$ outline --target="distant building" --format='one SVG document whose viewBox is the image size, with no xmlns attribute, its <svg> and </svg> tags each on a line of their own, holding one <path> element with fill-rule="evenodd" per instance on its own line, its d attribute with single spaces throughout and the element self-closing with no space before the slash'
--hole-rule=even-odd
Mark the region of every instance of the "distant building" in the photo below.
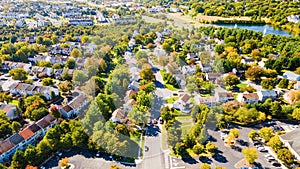
<svg viewBox="0 0 300 169">
<path fill-rule="evenodd" d="M 300 158 L 300 144 L 299 139 L 300 141 L 300 129 L 296 129 L 292 131 L 282 135 L 279 135 L 280 139 L 284 144 L 292 153 L 299 162 Z"/>
<path fill-rule="evenodd" d="M 191 106 L 192 106 L 190 98 L 192 98 L 187 94 L 181 94 L 177 100 L 173 103 L 173 108 L 177 109 L 185 113 L 189 113 L 191 110 Z"/>
<path fill-rule="evenodd" d="M 94 24 L 92 19 L 88 18 L 73 18 L 75 19 L 70 19 L 69 21 L 69 25 L 73 25 L 75 26 L 79 25 L 86 26 L 92 26 Z"/>
<path fill-rule="evenodd" d="M 17 28 L 18 26 L 19 28 L 25 25 L 26 24 L 25 19 L 21 19 L 17 20 L 15 24 Z"/>
<path fill-rule="evenodd" d="M 297 74 L 293 72 L 289 71 L 288 71 L 284 73 L 283 76 L 285 78 L 291 81 L 300 81 L 300 75 Z"/>
<path fill-rule="evenodd" d="M 291 15 L 287 17 L 287 19 L 289 22 L 298 23 L 300 20 L 300 16 L 298 15 Z"/>
<path fill-rule="evenodd" d="M 8 119 L 13 120 L 19 117 L 19 114 L 16 106 L 14 105 L 4 103 L 0 103 L 0 110 L 4 111 L 5 114 L 7 118 L 10 118 Z"/>
<path fill-rule="evenodd" d="M 216 94 L 215 92 L 215 97 L 217 102 L 222 103 L 228 102 L 229 101 L 234 100 L 234 97 L 232 93 L 228 92 L 217 92 Z"/>
<path fill-rule="evenodd" d="M 239 103 L 251 104 L 258 103 L 259 99 L 259 98 L 257 93 L 239 93 L 237 97 L 237 101 L 241 102 Z"/>
<path fill-rule="evenodd" d="M 264 101 L 269 98 L 273 100 L 275 100 L 278 96 L 276 92 L 277 91 L 271 90 L 259 90 L 261 91 L 257 91 L 257 94 L 259 98 L 259 101 L 265 102 Z"/>
</svg>

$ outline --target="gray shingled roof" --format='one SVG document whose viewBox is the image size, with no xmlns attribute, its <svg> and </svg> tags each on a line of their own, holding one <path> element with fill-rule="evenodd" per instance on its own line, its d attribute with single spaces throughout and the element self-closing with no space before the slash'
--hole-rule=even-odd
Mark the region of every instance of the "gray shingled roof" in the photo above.
<svg viewBox="0 0 300 169">
<path fill-rule="evenodd" d="M 16 134 L 15 134 L 10 137 L 9 138 L 10 141 L 15 145 L 17 145 L 24 140 L 23 137 L 21 137 L 18 133 Z"/>
<path fill-rule="evenodd" d="M 282 140 L 284 140 L 289 143 L 291 147 L 292 147 L 294 151 L 300 155 L 300 129 L 296 129 L 290 132 L 280 136 Z"/>
</svg>

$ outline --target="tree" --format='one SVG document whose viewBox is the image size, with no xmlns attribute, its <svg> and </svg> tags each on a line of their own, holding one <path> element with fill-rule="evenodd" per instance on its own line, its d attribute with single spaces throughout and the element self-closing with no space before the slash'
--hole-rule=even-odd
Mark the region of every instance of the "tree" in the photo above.
<svg viewBox="0 0 300 169">
<path fill-rule="evenodd" d="M 144 51 L 139 50 L 135 55 L 135 57 L 138 61 L 139 60 L 143 58 L 149 59 L 148 58 L 148 56 L 146 52 Z"/>
<path fill-rule="evenodd" d="M 117 164 L 112 164 L 110 167 L 110 169 L 122 169 L 116 165 Z"/>
<path fill-rule="evenodd" d="M 42 81 L 42 85 L 45 86 L 50 86 L 54 85 L 53 79 L 51 78 L 44 78 Z"/>
<path fill-rule="evenodd" d="M 256 81 L 260 80 L 260 79 L 263 75 L 264 74 L 264 70 L 262 68 L 258 67 L 251 67 L 253 68 L 249 68 L 245 73 L 246 78 L 252 81 Z"/>
<path fill-rule="evenodd" d="M 24 157 L 29 165 L 35 166 L 39 165 L 40 159 L 40 157 L 36 154 L 38 154 L 37 150 L 34 146 L 30 145 L 26 148 L 26 149 L 24 153 Z"/>
<path fill-rule="evenodd" d="M 216 144 L 215 144 L 211 142 L 210 142 L 206 144 L 206 150 L 211 153 L 214 153 L 216 150 L 217 149 Z"/>
<path fill-rule="evenodd" d="M 136 123 L 136 124 L 143 125 L 147 123 L 147 117 L 146 113 L 141 111 L 135 106 L 129 111 L 128 116 L 128 117 Z"/>
<path fill-rule="evenodd" d="M 151 68 L 143 68 L 140 73 L 140 78 L 147 81 L 153 81 L 155 78 L 155 76 Z"/>
<path fill-rule="evenodd" d="M 56 44 L 59 43 L 59 39 L 56 35 L 52 35 L 51 40 L 52 38 L 52 44 Z"/>
<path fill-rule="evenodd" d="M 13 69 L 9 71 L 9 75 L 12 76 L 13 79 L 16 80 L 25 81 L 27 78 L 28 72 L 27 72 L 22 68 L 17 68 Z"/>
<path fill-rule="evenodd" d="M 74 69 L 76 65 L 76 63 L 74 59 L 68 58 L 70 59 L 67 59 L 65 67 L 70 69 Z"/>
<path fill-rule="evenodd" d="M 248 135 L 248 137 L 252 140 L 254 140 L 258 135 L 258 134 L 255 130 L 251 130 Z"/>
<path fill-rule="evenodd" d="M 82 55 L 81 51 L 79 49 L 75 48 L 71 51 L 70 55 L 71 57 L 76 58 L 83 56 Z"/>
<path fill-rule="evenodd" d="M 271 90 L 275 87 L 276 83 L 276 79 L 270 78 L 265 78 L 267 79 L 263 79 L 261 82 L 261 86 L 263 87 L 263 89 Z"/>
<path fill-rule="evenodd" d="M 258 154 L 256 150 L 256 148 L 246 148 L 242 150 L 242 152 L 244 155 L 245 160 L 250 164 L 253 164 L 256 159 L 258 158 Z"/>
<path fill-rule="evenodd" d="M 83 71 L 79 70 L 75 70 L 73 74 L 73 78 L 72 78 L 74 83 L 79 85 L 83 85 L 88 79 L 86 75 Z"/>
<path fill-rule="evenodd" d="M 229 75 L 225 76 L 224 80 L 226 85 L 230 86 L 231 87 L 235 86 L 240 83 L 240 81 L 238 77 L 236 75 L 232 74 L 227 74 Z"/>
<path fill-rule="evenodd" d="M 16 133 L 20 131 L 21 127 L 22 127 L 20 123 L 16 121 L 13 121 L 11 126 L 13 133 Z"/>
<path fill-rule="evenodd" d="M 25 160 L 23 151 L 19 150 L 17 150 L 14 154 L 12 158 L 11 167 L 15 169 L 24 169 L 26 166 L 26 162 Z"/>
<path fill-rule="evenodd" d="M 59 161 L 59 166 L 61 167 L 65 167 L 66 168 L 70 166 L 69 161 L 69 159 L 67 157 L 62 159 Z"/>
<path fill-rule="evenodd" d="M 264 127 L 260 129 L 258 133 L 260 137 L 264 139 L 265 141 L 266 142 L 267 142 L 273 137 L 274 133 L 272 128 L 266 127 Z"/>
<path fill-rule="evenodd" d="M 201 144 L 196 144 L 198 145 L 194 145 L 193 148 L 193 152 L 198 155 L 204 152 L 205 150 L 204 146 Z"/>
<path fill-rule="evenodd" d="M 279 149 L 277 155 L 279 160 L 283 161 L 285 165 L 286 164 L 288 166 L 289 166 L 294 163 L 295 158 L 293 154 L 291 153 L 289 149 L 285 148 L 281 148 L 280 151 Z"/>
<path fill-rule="evenodd" d="M 211 168 L 210 164 L 206 163 L 203 163 L 200 165 L 200 169 L 211 169 Z"/>
<path fill-rule="evenodd" d="M 89 37 L 87 36 L 81 36 L 81 41 L 82 43 L 86 43 L 89 39 Z"/>
<path fill-rule="evenodd" d="M 283 144 L 280 139 L 278 135 L 275 135 L 275 136 L 271 138 L 267 144 L 269 146 L 276 152 L 282 148 Z"/>
<path fill-rule="evenodd" d="M 292 117 L 293 119 L 300 120 L 300 108 L 296 108 L 293 110 Z"/>
<path fill-rule="evenodd" d="M 283 79 L 282 78 L 278 84 L 278 87 L 283 89 L 287 89 L 289 84 L 289 80 L 284 78 Z"/>
<path fill-rule="evenodd" d="M 69 71 L 67 71 L 63 73 L 62 76 L 62 80 L 64 80 L 71 81 L 72 79 L 72 75 L 67 72 Z"/>
<path fill-rule="evenodd" d="M 167 123 L 172 120 L 174 120 L 175 117 L 174 116 L 169 108 L 170 107 L 163 107 L 163 109 L 162 107 L 160 111 L 161 113 L 161 117 L 163 120 L 164 121 Z"/>
<path fill-rule="evenodd" d="M 62 69 L 63 67 L 64 66 L 59 63 L 56 63 L 52 65 L 52 69 Z"/>
<path fill-rule="evenodd" d="M 240 134 L 239 135 L 239 130 L 237 129 L 231 129 L 229 132 L 229 134 L 233 135 L 234 138 L 238 138 Z"/>
</svg>

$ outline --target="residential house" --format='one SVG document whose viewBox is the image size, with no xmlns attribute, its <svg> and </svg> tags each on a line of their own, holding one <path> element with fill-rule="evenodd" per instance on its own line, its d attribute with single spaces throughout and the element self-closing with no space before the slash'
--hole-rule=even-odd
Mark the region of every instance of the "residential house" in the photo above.
<svg viewBox="0 0 300 169">
<path fill-rule="evenodd" d="M 139 86 L 140 88 L 139 83 L 140 82 L 134 81 L 133 81 L 129 84 L 128 89 L 136 90 L 134 91 L 138 92 L 139 90 Z"/>
<path fill-rule="evenodd" d="M 219 78 L 223 75 L 220 73 L 206 73 L 205 76 L 206 76 L 206 80 L 214 82 L 215 81 L 219 79 L 221 79 Z"/>
<path fill-rule="evenodd" d="M 230 92 L 216 92 L 215 95 L 216 101 L 220 103 L 224 103 L 229 101 L 234 100 L 234 97 L 232 93 Z"/>
<path fill-rule="evenodd" d="M 124 121 L 125 115 L 122 108 L 119 108 L 115 110 L 112 114 L 112 116 L 110 120 L 114 122 L 122 123 Z"/>
<path fill-rule="evenodd" d="M 56 123 L 56 119 L 51 115 L 49 113 L 48 115 L 37 121 L 36 123 L 41 129 L 41 135 L 44 136 L 49 129 L 53 127 Z"/>
<path fill-rule="evenodd" d="M 13 151 L 13 147 L 16 146 L 8 139 L 5 140 L 0 142 L 0 162 L 2 163 L 9 160 L 13 155 L 15 151 Z"/>
<path fill-rule="evenodd" d="M 15 26 L 19 28 L 25 25 L 26 23 L 25 19 L 22 18 L 22 19 L 17 20 L 15 24 Z"/>
<path fill-rule="evenodd" d="M 11 120 L 13 120 L 19 117 L 18 111 L 16 106 L 14 105 L 9 104 L 5 103 L 0 103 L 0 109 L 5 113 L 6 117 L 10 119 Z"/>
<path fill-rule="evenodd" d="M 279 135 L 280 139 L 284 144 L 292 153 L 299 162 L 300 158 L 300 144 L 299 139 L 300 141 L 300 129 L 296 129 L 292 131 L 282 135 Z"/>
<path fill-rule="evenodd" d="M 128 113 L 131 109 L 136 103 L 137 102 L 133 99 L 128 100 L 123 106 L 124 112 L 124 113 Z"/>
<path fill-rule="evenodd" d="M 259 99 L 259 98 L 257 93 L 239 93 L 237 97 L 237 101 L 241 102 L 239 103 L 251 104 L 258 103 Z"/>
<path fill-rule="evenodd" d="M 64 105 L 66 106 L 61 106 L 59 109 L 59 110 L 64 118 L 69 119 L 73 117 L 74 113 L 74 112 L 73 108 L 68 105 Z"/>
<path fill-rule="evenodd" d="M 12 150 L 13 151 L 15 152 L 17 150 L 23 150 L 25 149 L 27 145 L 26 146 L 25 141 L 23 137 L 21 136 L 19 136 L 21 135 L 17 133 L 15 134 L 14 134 L 8 138 L 10 141 L 11 142 L 15 145 Z"/>
<path fill-rule="evenodd" d="M 285 78 L 291 81 L 300 81 L 300 75 L 297 74 L 293 72 L 289 71 L 288 71 L 284 73 L 283 76 Z"/>
<path fill-rule="evenodd" d="M 187 59 L 193 59 L 198 60 L 199 59 L 198 56 L 197 56 L 193 53 L 188 53 L 187 55 Z"/>
<path fill-rule="evenodd" d="M 196 97 L 195 100 L 196 104 L 200 105 L 198 104 L 204 104 L 208 106 L 216 106 L 217 104 L 215 97 L 211 96 L 212 97 Z"/>
<path fill-rule="evenodd" d="M 94 24 L 92 19 L 88 18 L 77 18 L 73 19 L 70 19 L 69 21 L 69 25 L 75 25 L 75 26 L 79 25 L 88 26 L 92 26 Z"/>
<path fill-rule="evenodd" d="M 212 68 L 211 64 L 207 63 L 202 63 L 200 60 L 200 65 L 199 63 L 201 71 L 205 73 L 211 72 L 212 70 Z"/>
<path fill-rule="evenodd" d="M 83 109 L 87 106 L 88 102 L 88 101 L 87 97 L 83 94 L 79 94 L 78 96 L 73 99 L 73 100 L 68 103 L 68 104 L 72 109 L 73 107 L 74 115 L 76 115 L 80 114 Z"/>
<path fill-rule="evenodd" d="M 126 91 L 124 101 L 127 102 L 130 98 L 132 95 L 136 95 L 138 93 L 134 90 L 130 89 L 131 90 Z"/>
<path fill-rule="evenodd" d="M 184 89 L 186 85 L 186 82 L 185 75 L 181 74 L 176 74 L 172 75 L 175 77 L 176 82 L 182 90 L 183 89 Z"/>
<path fill-rule="evenodd" d="M 177 109 L 185 113 L 189 113 L 191 110 L 191 106 L 192 106 L 190 98 L 191 98 L 190 95 L 186 94 L 181 94 L 177 100 L 173 103 L 173 108 Z"/>
<path fill-rule="evenodd" d="M 186 75 L 189 74 L 187 75 L 192 75 L 196 73 L 196 65 L 194 65 L 190 66 L 192 65 L 186 65 L 182 67 L 182 73 Z"/>
<path fill-rule="evenodd" d="M 264 102 L 266 99 L 271 98 L 273 100 L 275 100 L 278 96 L 276 92 L 277 91 L 271 90 L 259 90 L 261 91 L 257 91 L 257 94 L 259 98 L 259 101 Z"/>
<path fill-rule="evenodd" d="M 10 93 L 14 94 L 27 95 L 33 95 L 39 93 L 43 94 L 46 98 L 47 100 L 51 100 L 54 96 L 58 96 L 59 94 L 59 90 L 56 88 L 48 86 L 39 86 L 23 83 L 15 83 L 17 84 L 12 84 L 9 88 Z"/>
</svg>

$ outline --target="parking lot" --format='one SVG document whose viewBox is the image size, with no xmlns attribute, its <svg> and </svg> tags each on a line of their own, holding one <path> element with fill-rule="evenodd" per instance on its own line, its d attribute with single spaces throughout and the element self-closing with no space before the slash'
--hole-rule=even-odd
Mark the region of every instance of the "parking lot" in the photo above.
<svg viewBox="0 0 300 169">
<path fill-rule="evenodd" d="M 210 163 L 212 167 L 218 166 L 222 166 L 228 168 L 234 168 L 237 163 L 244 159 L 244 156 L 241 150 L 247 147 L 252 148 L 265 147 L 263 148 L 259 148 L 262 152 L 258 151 L 258 159 L 255 161 L 257 168 L 270 169 L 281 168 L 285 168 L 282 166 L 275 167 L 270 163 L 276 161 L 275 154 L 270 149 L 270 148 L 260 143 L 258 147 L 257 143 L 255 147 L 252 142 L 249 141 L 248 135 L 251 129 L 258 130 L 263 127 L 272 127 L 277 130 L 290 131 L 300 126 L 291 123 L 285 122 L 276 121 L 272 124 L 264 123 L 250 127 L 244 127 L 233 125 L 229 128 L 237 128 L 239 131 L 240 136 L 239 136 L 238 140 L 232 148 L 224 144 L 224 142 L 221 138 L 221 132 L 219 131 L 208 130 L 208 134 L 211 136 L 210 141 L 215 143 L 218 149 L 216 153 L 213 157 L 206 157 L 187 159 L 178 159 L 174 157 L 171 157 L 170 161 L 172 161 L 171 165 L 176 168 L 184 167 L 190 169 L 198 169 L 201 163 Z"/>
</svg>

